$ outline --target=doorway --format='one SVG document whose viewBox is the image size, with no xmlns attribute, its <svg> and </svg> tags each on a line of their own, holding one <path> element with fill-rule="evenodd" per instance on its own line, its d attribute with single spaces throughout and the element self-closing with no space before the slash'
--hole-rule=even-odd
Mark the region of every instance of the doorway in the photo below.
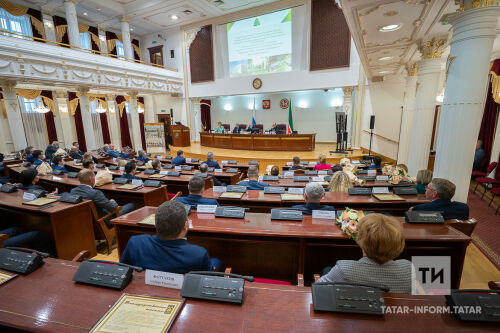
<svg viewBox="0 0 500 333">
<path fill-rule="evenodd" d="M 157 115 L 158 119 L 158 122 L 164 124 L 164 133 L 165 137 L 166 149 L 169 150 L 169 145 L 173 144 L 172 143 L 171 128 L 171 115 L 169 114 L 159 114 Z"/>
</svg>

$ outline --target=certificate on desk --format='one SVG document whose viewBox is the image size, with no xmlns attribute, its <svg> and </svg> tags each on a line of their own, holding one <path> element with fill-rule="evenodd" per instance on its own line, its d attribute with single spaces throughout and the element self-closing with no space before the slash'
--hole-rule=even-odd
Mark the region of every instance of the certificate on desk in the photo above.
<svg viewBox="0 0 500 333">
<path fill-rule="evenodd" d="M 297 194 L 281 194 L 281 200 L 284 201 L 303 201 L 304 199 L 303 195 Z"/>
<path fill-rule="evenodd" d="M 39 198 L 34 200 L 26 202 L 23 202 L 24 205 L 41 206 L 47 205 L 54 202 L 58 201 L 58 198 Z"/>
<path fill-rule="evenodd" d="M 374 194 L 373 196 L 379 200 L 384 201 L 405 201 L 405 199 L 395 194 Z"/>
<path fill-rule="evenodd" d="M 6 271 L 0 271 L 0 285 L 2 285 L 7 282 L 9 281 L 17 276 L 17 274 L 5 272 Z"/>
<path fill-rule="evenodd" d="M 236 192 L 224 192 L 218 197 L 221 198 L 226 198 L 237 199 L 241 199 L 244 193 Z"/>
<path fill-rule="evenodd" d="M 138 224 L 154 225 L 155 225 L 155 214 L 152 214 L 150 215 L 138 222 Z"/>
<path fill-rule="evenodd" d="M 153 333 L 168 332 L 175 319 L 180 312 L 184 303 L 183 299 L 157 297 L 140 295 L 134 295 L 125 293 L 117 301 L 90 331 L 92 333 L 113 333 L 117 332 L 124 333 L 140 332 L 145 333 Z"/>
</svg>

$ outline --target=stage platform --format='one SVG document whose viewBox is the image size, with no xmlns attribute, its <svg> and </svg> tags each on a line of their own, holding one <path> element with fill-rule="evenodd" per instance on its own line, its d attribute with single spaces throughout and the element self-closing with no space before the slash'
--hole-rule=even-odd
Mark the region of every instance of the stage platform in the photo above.
<svg viewBox="0 0 500 333">
<path fill-rule="evenodd" d="M 200 143 L 192 143 L 190 147 L 170 147 L 170 154 L 175 157 L 176 151 L 182 149 L 185 153 L 185 157 L 192 158 L 198 158 L 205 161 L 207 152 L 213 152 L 216 160 L 237 160 L 242 163 L 254 160 L 259 161 L 261 172 L 265 171 L 267 165 L 276 165 L 280 167 L 286 165 L 286 162 L 290 162 L 294 156 L 298 156 L 302 160 L 313 161 L 317 161 L 319 155 L 323 154 L 326 155 L 329 163 L 338 163 L 342 157 L 346 157 L 360 160 L 363 155 L 361 149 L 356 150 L 347 154 L 330 154 L 329 151 L 335 150 L 335 143 L 329 144 L 321 143 L 317 143 L 314 151 L 290 151 L 286 152 L 280 151 L 261 151 L 224 149 L 200 146 Z"/>
</svg>

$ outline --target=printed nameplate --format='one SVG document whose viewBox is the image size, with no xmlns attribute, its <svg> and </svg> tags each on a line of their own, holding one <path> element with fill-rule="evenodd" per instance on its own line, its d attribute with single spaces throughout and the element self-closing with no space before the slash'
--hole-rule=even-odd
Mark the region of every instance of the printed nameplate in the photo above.
<svg viewBox="0 0 500 333">
<path fill-rule="evenodd" d="M 293 162 L 286 162 L 287 167 L 288 166 L 292 166 L 293 164 Z"/>
<path fill-rule="evenodd" d="M 286 178 L 293 178 L 294 176 L 294 171 L 286 171 L 283 173 L 283 177 Z"/>
<path fill-rule="evenodd" d="M 124 172 L 125 168 L 124 167 L 120 167 L 119 170 L 120 172 Z"/>
<path fill-rule="evenodd" d="M 178 171 L 177 170 L 179 171 L 182 170 L 182 167 L 180 166 L 176 166 L 175 165 L 174 170 Z"/>
<path fill-rule="evenodd" d="M 62 178 L 55 176 L 54 175 L 52 179 L 56 181 L 61 181 L 62 179 Z"/>
<path fill-rule="evenodd" d="M 389 192 L 389 188 L 387 187 L 373 187 L 372 189 L 372 193 L 375 194 L 388 194 Z"/>
<path fill-rule="evenodd" d="M 182 289 L 184 279 L 184 275 L 182 274 L 171 273 L 153 270 L 146 269 L 145 276 L 145 283 L 148 285 L 160 286 L 161 287 L 177 289 Z"/>
<path fill-rule="evenodd" d="M 303 194 L 304 192 L 304 188 L 302 187 L 289 187 L 288 189 L 288 193 L 291 194 Z"/>
<path fill-rule="evenodd" d="M 162 175 L 167 175 L 168 173 L 168 171 L 163 171 L 163 170 L 158 173 Z"/>
<path fill-rule="evenodd" d="M 133 179 L 132 182 L 133 185 L 143 185 L 143 183 L 141 179 Z"/>
<path fill-rule="evenodd" d="M 315 182 L 320 181 L 324 181 L 324 177 L 317 176 L 313 176 L 315 177 L 312 177 L 312 181 Z"/>
<path fill-rule="evenodd" d="M 316 218 L 327 219 L 335 220 L 335 211 L 319 210 L 313 210 L 312 213 L 312 218 Z"/>
<path fill-rule="evenodd" d="M 36 196 L 32 193 L 24 192 L 23 196 L 23 200 L 28 201 L 36 200 Z"/>
<path fill-rule="evenodd" d="M 389 176 L 385 175 L 378 175 L 380 176 L 376 176 L 376 180 L 379 181 L 387 181 L 389 180 Z"/>
<path fill-rule="evenodd" d="M 217 173 L 222 173 L 223 171 L 223 169 L 215 169 L 214 172 Z"/>
<path fill-rule="evenodd" d="M 213 186 L 212 191 L 215 192 L 226 192 L 227 188 L 226 186 Z"/>
<path fill-rule="evenodd" d="M 367 169 L 367 174 L 373 176 L 375 176 L 377 172 L 377 170 L 373 169 L 369 169 L 368 171 Z"/>
<path fill-rule="evenodd" d="M 218 205 L 204 205 L 198 204 L 197 207 L 197 212 L 200 213 L 215 213 L 217 206 Z"/>
<path fill-rule="evenodd" d="M 186 158 L 186 163 L 191 163 L 192 159 L 190 158 Z"/>
<path fill-rule="evenodd" d="M 318 170 L 318 175 L 327 175 L 328 173 L 328 171 L 326 170 L 320 170 L 319 172 Z"/>
</svg>

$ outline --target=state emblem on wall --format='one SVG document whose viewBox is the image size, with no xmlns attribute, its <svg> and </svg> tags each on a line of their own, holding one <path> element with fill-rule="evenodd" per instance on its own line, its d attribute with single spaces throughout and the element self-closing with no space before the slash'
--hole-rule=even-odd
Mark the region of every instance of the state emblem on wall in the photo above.
<svg viewBox="0 0 500 333">
<path fill-rule="evenodd" d="M 288 109 L 289 107 L 289 100 L 285 98 L 284 98 L 280 100 L 280 105 L 281 109 Z"/>
<path fill-rule="evenodd" d="M 270 109 L 270 100 L 263 100 L 262 103 L 262 108 L 265 109 Z"/>
</svg>

